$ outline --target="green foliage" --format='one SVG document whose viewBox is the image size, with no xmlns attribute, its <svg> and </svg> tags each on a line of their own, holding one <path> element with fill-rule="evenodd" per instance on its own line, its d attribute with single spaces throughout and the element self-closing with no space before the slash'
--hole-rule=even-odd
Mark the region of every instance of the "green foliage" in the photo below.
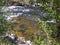
<svg viewBox="0 0 60 45">
<path fill-rule="evenodd" d="M 43 20 L 46 20 L 44 21 L 49 20 L 56 19 L 56 10 L 51 7 L 47 7 L 45 4 L 42 8 L 42 10 L 43 10 L 48 13 L 47 14 L 44 18 L 43 16 Z"/>
<path fill-rule="evenodd" d="M 2 33 L 2 35 L 7 31 L 8 27 L 6 24 L 7 24 L 7 21 L 5 20 L 3 15 L 0 15 L 0 36 Z"/>
<path fill-rule="evenodd" d="M 6 1 L 7 0 L 0 0 L 0 6 L 4 6 Z"/>
<path fill-rule="evenodd" d="M 54 45 L 52 44 L 53 42 L 51 35 L 53 31 L 50 27 L 49 25 L 47 28 L 47 23 L 44 21 L 42 21 L 38 18 L 37 17 L 39 27 L 38 32 L 42 34 L 38 35 L 40 36 L 36 35 L 34 37 L 34 42 L 36 45 L 40 44 L 41 45 Z M 50 28 L 50 29 L 49 30 L 49 28 Z"/>
<path fill-rule="evenodd" d="M 56 39 L 56 35 L 57 33 L 56 33 L 56 23 L 53 24 L 53 23 L 46 23 L 47 20 L 52 20 L 52 19 L 56 19 L 56 9 L 55 9 L 55 6 L 52 7 L 49 7 L 45 4 L 46 3 L 46 0 L 44 0 L 43 2 L 45 1 L 45 3 L 43 3 L 44 4 L 42 8 L 45 11 L 47 12 L 47 14 L 46 17 L 41 16 L 41 18 L 35 18 L 38 22 L 37 22 L 39 26 L 38 32 L 40 32 L 41 33 L 40 36 L 37 36 L 37 35 L 33 36 L 34 37 L 34 44 L 36 44 L 36 45 L 59 45 L 59 43 L 58 44 Z M 42 32 L 42 33 L 41 32 Z M 41 36 L 42 35 L 42 36 Z M 41 40 L 42 39 L 42 40 Z"/>
<path fill-rule="evenodd" d="M 36 3 L 40 3 L 41 0 L 36 0 Z"/>
<path fill-rule="evenodd" d="M 34 0 L 30 0 L 29 2 L 30 4 L 34 4 L 36 2 Z"/>
<path fill-rule="evenodd" d="M 45 4 L 49 2 L 51 0 L 36 0 L 36 3 L 41 3 Z"/>
<path fill-rule="evenodd" d="M 9 27 L 6 20 L 5 21 L 5 17 L 2 15 L 0 15 L 0 43 L 5 44 L 6 42 L 6 45 L 10 43 L 9 39 L 4 39 L 4 36 L 7 32 L 9 28 Z M 4 41 L 3 42 L 3 40 L 4 40 Z"/>
<path fill-rule="evenodd" d="M 55 0 L 55 4 L 54 2 L 56 9 L 55 7 L 56 11 L 56 20 L 58 24 L 60 21 L 60 9 L 57 8 L 60 8 L 60 0 Z"/>
</svg>

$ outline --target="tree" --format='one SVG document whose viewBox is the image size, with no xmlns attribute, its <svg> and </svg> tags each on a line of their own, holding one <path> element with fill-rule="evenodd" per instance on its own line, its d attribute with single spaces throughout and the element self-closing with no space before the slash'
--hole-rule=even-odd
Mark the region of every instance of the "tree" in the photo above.
<svg viewBox="0 0 60 45">
<path fill-rule="evenodd" d="M 29 2 L 30 4 L 34 4 L 36 2 L 34 0 L 30 0 Z"/>
<path fill-rule="evenodd" d="M 4 6 L 5 5 L 5 1 L 7 0 L 0 0 L 0 6 Z"/>
<path fill-rule="evenodd" d="M 7 21 L 6 21 L 4 16 L 2 15 L 0 15 L 0 36 L 6 33 L 8 29 Z"/>
</svg>

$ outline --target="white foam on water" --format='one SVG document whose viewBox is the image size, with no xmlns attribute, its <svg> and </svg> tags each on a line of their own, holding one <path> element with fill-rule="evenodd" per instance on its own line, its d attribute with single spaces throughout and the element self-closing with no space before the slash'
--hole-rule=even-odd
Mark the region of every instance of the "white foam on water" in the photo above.
<svg viewBox="0 0 60 45">
<path fill-rule="evenodd" d="M 29 12 L 31 10 L 29 9 L 26 9 L 22 10 L 22 12 Z"/>
<path fill-rule="evenodd" d="M 56 23 L 56 20 L 54 19 L 50 20 L 49 22 L 49 20 L 45 22 L 50 23 Z"/>
<path fill-rule="evenodd" d="M 15 8 L 15 6 L 10 6 L 7 8 L 11 9 Z"/>
</svg>

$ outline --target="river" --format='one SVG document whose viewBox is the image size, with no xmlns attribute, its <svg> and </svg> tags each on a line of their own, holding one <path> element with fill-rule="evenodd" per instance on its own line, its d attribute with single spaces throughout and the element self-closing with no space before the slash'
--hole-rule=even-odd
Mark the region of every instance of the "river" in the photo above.
<svg viewBox="0 0 60 45">
<path fill-rule="evenodd" d="M 43 10 L 38 7 L 30 7 L 18 6 L 13 6 L 5 7 L 6 6 L 2 7 L 1 11 L 0 12 L 4 13 L 3 14 L 7 19 L 8 20 L 12 19 L 14 17 L 20 16 L 24 16 L 28 19 L 30 20 L 34 20 L 34 16 L 38 17 L 39 19 L 41 16 L 46 17 L 46 16 L 48 13 L 47 12 Z M 55 21 L 55 19 L 53 19 L 51 20 L 46 22 L 50 22 L 54 23 Z"/>
</svg>

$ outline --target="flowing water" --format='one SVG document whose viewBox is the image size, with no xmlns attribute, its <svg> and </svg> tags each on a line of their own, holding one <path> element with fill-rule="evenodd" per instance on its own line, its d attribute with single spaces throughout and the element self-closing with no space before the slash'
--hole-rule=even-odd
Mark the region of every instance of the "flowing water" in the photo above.
<svg viewBox="0 0 60 45">
<path fill-rule="evenodd" d="M 40 16 L 47 17 L 45 16 L 49 14 L 47 12 L 43 10 L 38 7 L 30 7 L 18 6 L 10 6 L 8 7 L 2 7 L 2 9 L 0 9 L 1 11 L 0 12 L 4 13 L 3 14 L 7 19 L 8 20 L 13 18 L 14 17 L 21 16 L 21 15 L 26 17 L 26 18 L 30 20 L 34 20 L 34 16 L 38 17 L 38 18 L 42 17 Z M 54 22 L 54 19 L 50 21 L 50 22 Z M 49 22 L 48 20 L 47 22 Z"/>
</svg>

